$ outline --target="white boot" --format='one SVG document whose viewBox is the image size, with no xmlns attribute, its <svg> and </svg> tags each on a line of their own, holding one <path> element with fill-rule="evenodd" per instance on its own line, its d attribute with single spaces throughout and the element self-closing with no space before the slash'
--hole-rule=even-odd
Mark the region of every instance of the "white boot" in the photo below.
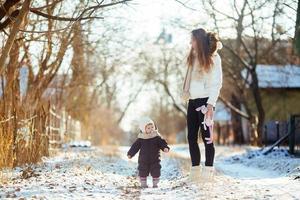
<svg viewBox="0 0 300 200">
<path fill-rule="evenodd" d="M 190 170 L 189 179 L 191 182 L 199 182 L 201 178 L 201 176 L 202 166 L 200 165 L 198 166 L 192 166 Z"/>
<path fill-rule="evenodd" d="M 214 181 L 214 176 L 215 170 L 213 166 L 204 166 L 201 174 L 201 182 L 208 183 L 210 183 Z"/>
</svg>

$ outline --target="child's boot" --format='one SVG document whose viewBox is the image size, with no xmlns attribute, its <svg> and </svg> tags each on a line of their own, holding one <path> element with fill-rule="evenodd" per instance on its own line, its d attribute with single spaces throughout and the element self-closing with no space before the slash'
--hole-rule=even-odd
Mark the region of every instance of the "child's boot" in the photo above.
<svg viewBox="0 0 300 200">
<path fill-rule="evenodd" d="M 201 181 L 209 183 L 209 182 L 213 182 L 214 180 L 214 172 L 215 170 L 213 166 L 204 166 L 201 174 Z"/>
<path fill-rule="evenodd" d="M 143 188 L 148 188 L 147 181 L 147 177 L 140 177 L 140 181 L 142 189 Z"/>
<path fill-rule="evenodd" d="M 158 186 L 159 181 L 159 177 L 154 178 L 153 176 L 153 188 L 157 188 Z"/>
<path fill-rule="evenodd" d="M 191 182 L 198 182 L 200 181 L 202 168 L 201 165 L 197 165 L 199 166 L 192 166 L 190 170 L 189 179 Z"/>
</svg>

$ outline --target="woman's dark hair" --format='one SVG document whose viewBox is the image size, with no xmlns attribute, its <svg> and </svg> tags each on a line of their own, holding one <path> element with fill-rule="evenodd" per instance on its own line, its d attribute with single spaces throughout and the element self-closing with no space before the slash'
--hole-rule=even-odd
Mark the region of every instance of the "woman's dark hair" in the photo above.
<svg viewBox="0 0 300 200">
<path fill-rule="evenodd" d="M 212 54 L 214 53 L 217 48 L 217 43 L 219 40 L 216 34 L 212 32 L 206 32 L 204 29 L 200 28 L 196 29 L 191 32 L 192 36 L 192 38 L 196 41 L 197 47 L 195 50 L 197 53 L 197 58 L 201 67 L 202 65 L 207 73 L 209 71 L 211 67 L 213 62 L 212 58 Z M 193 65 L 195 58 L 194 49 L 192 47 L 187 58 L 187 63 L 189 67 Z"/>
</svg>

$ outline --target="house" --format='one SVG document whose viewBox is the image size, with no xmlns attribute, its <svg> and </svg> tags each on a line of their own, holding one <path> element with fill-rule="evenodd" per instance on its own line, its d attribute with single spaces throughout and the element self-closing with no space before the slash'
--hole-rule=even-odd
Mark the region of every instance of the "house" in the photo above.
<svg viewBox="0 0 300 200">
<path fill-rule="evenodd" d="M 265 109 L 266 115 L 266 120 L 286 120 L 290 114 L 295 114 L 300 113 L 300 65 L 287 65 L 283 66 L 279 65 L 257 65 L 256 71 L 258 79 L 258 83 L 263 101 L 263 105 Z M 245 79 L 246 75 L 246 70 L 242 70 L 242 75 Z M 251 78 L 249 75 L 247 82 L 251 82 Z"/>
<path fill-rule="evenodd" d="M 256 70 L 258 80 L 258 84 L 261 93 L 263 106 L 265 111 L 265 132 L 263 138 L 266 142 L 273 142 L 286 133 L 287 129 L 287 121 L 291 114 L 300 114 L 300 65 L 268 65 L 258 64 Z M 242 121 L 244 131 L 247 131 L 249 126 L 248 122 L 243 118 Z M 242 77 L 246 78 L 246 70 L 242 70 Z M 248 83 L 251 83 L 251 77 L 249 76 L 247 80 Z"/>
</svg>

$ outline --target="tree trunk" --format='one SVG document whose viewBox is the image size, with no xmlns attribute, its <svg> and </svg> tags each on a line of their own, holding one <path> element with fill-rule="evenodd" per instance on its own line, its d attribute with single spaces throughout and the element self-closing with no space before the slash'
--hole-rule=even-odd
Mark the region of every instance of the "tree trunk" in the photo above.
<svg viewBox="0 0 300 200">
<path fill-rule="evenodd" d="M 254 69 L 250 71 L 252 79 L 251 87 L 255 102 L 258 114 L 257 123 L 255 119 L 255 124 L 257 124 L 257 128 L 256 126 L 257 131 L 257 135 L 255 139 L 255 143 L 259 146 L 262 146 L 262 140 L 263 132 L 265 117 L 265 112 L 262 104 L 262 100 L 259 89 L 258 82 L 257 73 L 256 75 L 255 68 Z"/>
<path fill-rule="evenodd" d="M 16 19 L 16 20 L 13 25 L 12 29 L 10 33 L 6 43 L 3 49 L 0 59 L 0 75 L 2 74 L 5 69 L 5 62 L 12 47 L 19 29 L 21 26 L 29 11 L 30 2 L 32 1 L 28 0 L 25 0 L 21 9 L 20 13 Z"/>
<path fill-rule="evenodd" d="M 241 121 L 241 116 L 235 112 L 231 111 L 231 115 L 232 117 L 231 122 L 232 120 L 232 125 L 234 137 L 234 142 L 239 144 L 243 144 L 244 143 L 243 132 Z M 233 105 L 240 110 L 241 108 L 240 102 L 238 98 L 233 94 L 232 97 L 231 101 L 232 105 Z"/>
<path fill-rule="evenodd" d="M 300 0 L 298 0 L 297 16 L 296 19 L 295 31 L 294 38 L 294 44 L 295 50 L 297 55 L 300 56 Z"/>
<path fill-rule="evenodd" d="M 241 13 L 238 18 L 237 21 L 236 31 L 237 35 L 236 43 L 234 47 L 236 54 L 240 56 L 241 54 L 242 39 L 242 35 L 244 30 L 243 22 L 244 18 L 244 12 L 246 5 L 246 1 L 244 1 Z M 243 133 L 241 116 L 234 112 L 232 112 L 232 124 L 234 133 L 234 142 L 240 144 L 244 143 L 243 137 Z M 239 97 L 234 94 L 232 96 L 232 102 L 231 102 L 234 106 L 240 110 L 241 110 L 241 95 L 238 91 Z M 240 61 L 237 57 L 233 55 L 233 65 L 237 68 L 234 70 L 240 72 L 242 68 L 241 65 Z"/>
</svg>

